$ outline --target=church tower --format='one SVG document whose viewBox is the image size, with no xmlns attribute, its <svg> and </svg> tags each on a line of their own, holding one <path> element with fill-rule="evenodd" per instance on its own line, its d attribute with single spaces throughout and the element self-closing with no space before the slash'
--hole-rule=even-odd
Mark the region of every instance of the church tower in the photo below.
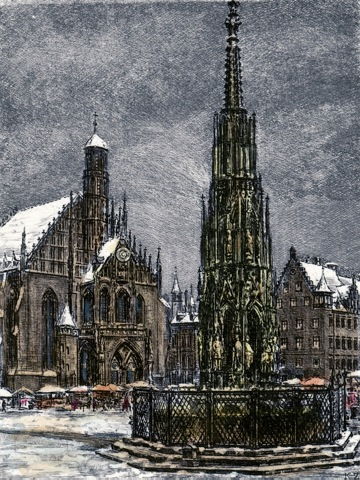
<svg viewBox="0 0 360 480">
<path fill-rule="evenodd" d="M 91 261 L 94 252 L 103 242 L 107 234 L 107 225 L 109 201 L 108 151 L 108 145 L 97 135 L 97 115 L 95 112 L 93 121 L 94 129 L 93 134 L 87 142 L 84 148 L 85 152 L 85 169 L 83 175 L 83 196 L 84 196 L 82 217 L 84 222 L 84 259 L 85 263 Z"/>
<path fill-rule="evenodd" d="M 256 124 L 255 114 L 250 116 L 244 106 L 240 57 L 238 43 L 238 31 L 240 24 L 237 1 L 230 1 L 228 16 L 226 20 L 227 38 L 225 73 L 225 92 L 224 107 L 214 117 L 214 136 L 212 154 L 212 174 L 207 211 L 203 201 L 201 250 L 202 272 L 200 286 L 200 352 L 201 384 L 215 387 L 237 387 L 271 379 L 273 375 L 277 338 L 273 291 L 272 258 L 269 213 L 269 198 L 265 199 L 260 176 L 257 171 Z"/>
</svg>

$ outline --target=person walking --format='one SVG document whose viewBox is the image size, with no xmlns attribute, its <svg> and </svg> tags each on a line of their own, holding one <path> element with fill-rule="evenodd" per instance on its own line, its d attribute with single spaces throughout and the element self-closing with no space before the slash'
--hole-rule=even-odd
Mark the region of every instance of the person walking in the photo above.
<svg viewBox="0 0 360 480">
<path fill-rule="evenodd" d="M 357 392 L 352 388 L 350 392 L 348 393 L 347 402 L 347 408 L 351 409 L 350 410 L 350 418 L 355 420 L 357 413 L 358 399 Z"/>
<path fill-rule="evenodd" d="M 7 400 L 3 399 L 2 404 L 2 412 L 6 412 L 6 401 Z"/>
<path fill-rule="evenodd" d="M 126 412 L 131 408 L 129 399 L 128 395 L 125 395 L 124 400 L 123 398 L 122 410 Z"/>
</svg>

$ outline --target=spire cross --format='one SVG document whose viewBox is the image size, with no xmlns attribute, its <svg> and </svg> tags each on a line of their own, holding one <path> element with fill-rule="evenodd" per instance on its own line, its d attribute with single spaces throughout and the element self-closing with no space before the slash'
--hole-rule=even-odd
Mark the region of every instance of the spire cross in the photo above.
<svg viewBox="0 0 360 480">
<path fill-rule="evenodd" d="M 94 133 L 96 133 L 97 129 L 97 121 L 98 113 L 97 115 L 96 110 L 93 115 L 94 117 L 93 125 L 94 127 Z"/>
</svg>

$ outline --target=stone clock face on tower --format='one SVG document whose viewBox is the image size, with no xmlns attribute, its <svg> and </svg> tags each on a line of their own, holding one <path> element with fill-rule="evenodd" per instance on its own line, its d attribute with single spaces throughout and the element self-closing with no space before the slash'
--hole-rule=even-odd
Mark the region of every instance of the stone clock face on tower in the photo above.
<svg viewBox="0 0 360 480">
<path fill-rule="evenodd" d="M 128 262 L 131 256 L 131 252 L 125 247 L 120 247 L 116 252 L 116 257 L 118 260 L 118 261 L 123 263 Z"/>
</svg>

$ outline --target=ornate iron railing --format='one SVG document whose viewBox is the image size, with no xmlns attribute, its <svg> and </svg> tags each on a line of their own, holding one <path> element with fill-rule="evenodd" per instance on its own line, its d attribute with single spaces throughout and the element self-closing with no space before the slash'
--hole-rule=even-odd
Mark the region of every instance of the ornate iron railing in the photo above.
<svg viewBox="0 0 360 480">
<path fill-rule="evenodd" d="M 206 390 L 190 391 L 161 391 L 137 388 L 133 393 L 133 436 L 170 445 L 185 445 L 190 443 L 198 446 L 260 448 L 282 446 L 298 446 L 306 444 L 332 443 L 339 438 L 344 427 L 344 388 L 331 386 L 327 388 L 314 388 L 308 389 L 290 388 L 259 389 L 231 391 Z"/>
</svg>

